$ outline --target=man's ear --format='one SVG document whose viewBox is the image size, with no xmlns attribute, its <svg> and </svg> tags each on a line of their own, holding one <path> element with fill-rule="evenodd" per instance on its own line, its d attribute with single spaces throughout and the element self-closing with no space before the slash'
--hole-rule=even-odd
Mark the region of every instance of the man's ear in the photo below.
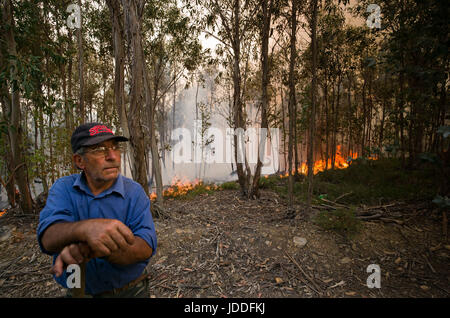
<svg viewBox="0 0 450 318">
<path fill-rule="evenodd" d="M 79 154 L 73 154 L 73 160 L 75 165 L 78 169 L 83 170 L 85 166 L 84 158 Z"/>
</svg>

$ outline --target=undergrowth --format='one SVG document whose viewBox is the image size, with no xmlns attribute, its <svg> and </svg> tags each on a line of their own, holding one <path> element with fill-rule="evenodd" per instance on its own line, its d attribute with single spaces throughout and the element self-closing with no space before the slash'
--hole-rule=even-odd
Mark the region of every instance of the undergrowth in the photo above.
<svg viewBox="0 0 450 318">
<path fill-rule="evenodd" d="M 357 220 L 354 209 L 338 209 L 331 211 L 321 211 L 313 220 L 314 223 L 326 230 L 331 230 L 336 232 L 344 236 L 349 239 L 352 239 L 355 235 L 359 233 L 361 229 L 361 222 L 358 218 Z"/>
</svg>

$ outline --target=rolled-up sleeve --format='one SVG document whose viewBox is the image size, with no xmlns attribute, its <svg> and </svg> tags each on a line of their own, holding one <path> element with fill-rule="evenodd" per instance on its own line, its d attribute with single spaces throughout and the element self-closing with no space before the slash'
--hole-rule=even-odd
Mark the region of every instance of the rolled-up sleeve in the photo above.
<svg viewBox="0 0 450 318">
<path fill-rule="evenodd" d="M 52 253 L 46 250 L 43 246 L 41 240 L 43 234 L 48 227 L 53 224 L 63 222 L 74 222 L 73 210 L 64 182 L 57 180 L 54 184 L 49 191 L 48 197 L 45 206 L 40 213 L 40 217 L 38 226 L 37 231 L 37 239 L 42 252 L 47 254 L 52 255 Z"/>
<path fill-rule="evenodd" d="M 152 248 L 152 257 L 156 252 L 157 244 L 157 240 L 155 228 L 152 216 L 150 210 L 150 201 L 148 197 L 142 188 L 139 189 L 139 194 L 133 208 L 129 212 L 128 225 L 134 235 L 139 237 L 146 241 L 148 245 Z"/>
</svg>

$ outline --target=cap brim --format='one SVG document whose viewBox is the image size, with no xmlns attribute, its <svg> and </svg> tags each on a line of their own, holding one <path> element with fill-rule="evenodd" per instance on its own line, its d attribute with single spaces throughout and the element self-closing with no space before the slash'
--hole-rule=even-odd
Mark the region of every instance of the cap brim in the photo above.
<svg viewBox="0 0 450 318">
<path fill-rule="evenodd" d="M 108 140 L 124 141 L 128 141 L 129 139 L 123 136 L 107 135 L 100 135 L 102 136 L 97 136 L 93 138 L 90 139 L 81 145 L 82 146 L 90 146 L 95 145 Z"/>
</svg>

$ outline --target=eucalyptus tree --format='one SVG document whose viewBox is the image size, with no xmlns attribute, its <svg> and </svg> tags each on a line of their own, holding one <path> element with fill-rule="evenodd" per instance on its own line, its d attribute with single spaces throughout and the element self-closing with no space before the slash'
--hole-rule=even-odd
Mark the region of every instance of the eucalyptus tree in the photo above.
<svg viewBox="0 0 450 318">
<path fill-rule="evenodd" d="M 391 112 L 390 116 L 394 125 L 396 138 L 399 142 L 402 158 L 404 163 L 407 154 L 409 165 L 413 165 L 418 154 L 427 150 L 442 151 L 443 143 L 443 137 L 437 132 L 438 127 L 445 124 L 445 119 L 448 114 L 448 81 L 449 73 L 448 50 L 448 5 L 441 1 L 425 1 L 399 0 L 397 1 L 381 1 L 377 2 L 380 8 L 381 16 L 381 28 L 372 30 L 378 37 L 383 39 L 380 48 L 383 58 L 380 62 L 384 64 L 383 69 L 388 70 L 395 101 L 395 107 Z M 365 0 L 359 2 L 354 11 L 360 16 L 367 18 L 366 8 L 371 2 Z"/>
<path fill-rule="evenodd" d="M 307 204 L 309 209 L 311 209 L 311 204 L 313 188 L 313 180 L 314 148 L 315 129 L 316 105 L 317 83 L 317 27 L 318 5 L 318 0 L 311 0 L 310 5 L 310 9 L 309 24 L 311 32 L 311 46 L 312 64 L 311 71 L 312 75 L 311 84 L 311 106 L 309 122 L 308 147 L 307 159 L 308 173 L 308 179 Z"/>
<path fill-rule="evenodd" d="M 269 115 L 270 95 L 268 91 L 270 84 L 271 58 L 269 52 L 269 40 L 273 33 L 273 21 L 281 5 L 281 1 L 271 0 L 240 0 L 220 1 L 215 0 L 211 1 L 200 1 L 200 5 L 206 12 L 203 19 L 204 31 L 207 35 L 215 38 L 220 43 L 216 50 L 224 67 L 228 69 L 231 76 L 233 92 L 231 99 L 232 127 L 235 131 L 234 140 L 234 159 L 236 163 L 236 170 L 241 191 L 244 196 L 251 198 L 258 197 L 259 181 L 263 162 L 258 158 L 253 174 L 248 161 L 248 154 L 245 150 L 245 146 L 243 133 L 252 119 L 248 117 L 245 105 L 244 96 L 246 96 L 246 85 L 253 83 L 247 81 L 250 77 L 249 72 L 259 55 L 260 63 L 260 81 L 258 102 L 260 111 L 261 128 L 268 128 L 269 122 Z M 262 136 L 261 141 L 258 146 L 258 155 L 264 149 L 266 139 Z M 250 55 L 252 51 L 256 53 Z"/>
<path fill-rule="evenodd" d="M 24 128 L 22 125 L 22 96 L 24 92 L 28 87 L 24 87 L 25 81 L 22 80 L 20 71 L 23 67 L 17 48 L 16 35 L 17 30 L 15 20 L 15 9 L 11 0 L 4 0 L 1 5 L 1 17 L 3 22 L 1 28 L 0 40 L 2 41 L 1 64 L 2 77 L 0 90 L 3 113 L 6 122 L 10 159 L 11 174 L 14 174 L 14 179 L 18 186 L 20 194 L 20 199 L 19 204 L 23 212 L 30 213 L 33 211 L 32 199 L 28 183 L 25 165 L 23 136 L 24 132 Z"/>
<path fill-rule="evenodd" d="M 157 202 L 161 205 L 163 201 L 162 190 L 162 179 L 159 149 L 157 137 L 157 124 L 155 120 L 155 113 L 164 106 L 163 100 L 177 81 L 188 71 L 195 69 L 201 54 L 201 47 L 198 41 L 195 25 L 190 24 L 176 1 L 171 0 L 147 3 L 143 1 L 126 1 L 108 0 L 107 3 L 110 10 L 115 61 L 115 99 L 118 106 L 119 116 L 122 127 L 130 139 L 132 158 L 132 169 L 133 177 L 148 191 L 148 181 L 147 177 L 150 169 L 147 165 L 147 153 L 149 144 L 152 157 L 152 168 L 156 181 Z M 130 88 L 129 96 L 129 107 L 125 102 L 125 70 L 128 64 Z M 171 74 L 172 64 L 176 59 L 184 67 L 178 67 L 178 74 Z"/>
<path fill-rule="evenodd" d="M 246 126 L 246 121 L 242 101 L 242 75 L 241 71 L 242 55 L 242 48 L 243 42 L 248 41 L 251 33 L 254 29 L 253 16 L 257 12 L 257 7 L 253 5 L 253 1 L 249 0 L 237 0 L 223 1 L 213 0 L 211 1 L 199 1 L 200 8 L 195 10 L 207 12 L 202 16 L 203 22 L 204 32 L 218 40 L 220 45 L 216 53 L 222 53 L 226 56 L 223 61 L 226 66 L 230 67 L 233 81 L 233 98 L 232 109 L 234 129 L 240 128 L 245 130 Z M 243 195 L 247 196 L 249 192 L 251 173 L 244 150 L 243 135 L 239 138 L 235 133 L 234 138 L 234 158 L 236 162 L 236 168 L 241 189 Z M 244 154 L 244 159 L 241 156 L 240 148 Z"/>
</svg>

